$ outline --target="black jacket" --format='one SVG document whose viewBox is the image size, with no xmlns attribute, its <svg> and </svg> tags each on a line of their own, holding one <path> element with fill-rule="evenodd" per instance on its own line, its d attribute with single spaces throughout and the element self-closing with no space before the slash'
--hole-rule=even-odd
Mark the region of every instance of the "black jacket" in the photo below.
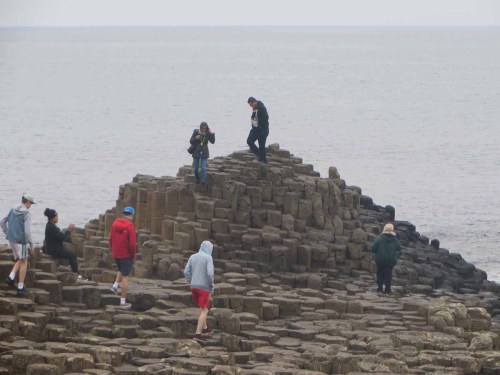
<svg viewBox="0 0 500 375">
<path fill-rule="evenodd" d="M 256 112 L 257 114 L 257 118 L 258 122 L 257 127 L 261 129 L 268 129 L 269 127 L 269 116 L 267 110 L 265 106 L 261 101 L 257 101 L 257 112 L 253 111 L 251 117 L 252 121 L 254 119 Z"/>
<path fill-rule="evenodd" d="M 44 253 L 55 256 L 64 249 L 63 242 L 67 242 L 70 241 L 70 231 L 63 231 L 55 224 L 48 220 L 45 231 L 44 249 Z"/>
<path fill-rule="evenodd" d="M 209 158 L 209 154 L 208 143 L 209 142 L 213 144 L 215 143 L 215 133 L 208 132 L 203 135 L 201 135 L 199 129 L 194 129 L 193 134 L 191 137 L 190 142 L 192 144 L 197 146 L 192 154 L 193 158 Z M 199 140 L 195 138 L 199 133 L 201 136 L 201 139 Z"/>
</svg>

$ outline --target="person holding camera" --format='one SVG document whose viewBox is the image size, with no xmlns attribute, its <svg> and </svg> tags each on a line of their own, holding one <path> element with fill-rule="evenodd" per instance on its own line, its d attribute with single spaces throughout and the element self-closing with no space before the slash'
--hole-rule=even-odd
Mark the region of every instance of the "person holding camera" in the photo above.
<svg viewBox="0 0 500 375">
<path fill-rule="evenodd" d="M 83 276 L 79 274 L 77 259 L 77 256 L 72 252 L 64 249 L 64 242 L 71 242 L 71 233 L 75 231 L 76 228 L 74 224 L 70 224 L 67 229 L 61 230 L 57 225 L 59 218 L 58 214 L 55 209 L 45 208 L 44 214 L 48 220 L 46 225 L 43 252 L 57 259 L 68 259 L 72 272 L 76 274 L 78 280 L 87 281 Z"/>
<path fill-rule="evenodd" d="M 208 142 L 215 144 L 215 135 L 210 129 L 206 122 L 201 122 L 199 129 L 194 129 L 193 133 L 190 140 L 192 152 L 193 162 L 193 168 L 196 182 L 205 185 L 206 181 L 207 160 L 209 157 L 209 153 Z M 199 171 L 201 168 L 201 173 Z"/>
</svg>

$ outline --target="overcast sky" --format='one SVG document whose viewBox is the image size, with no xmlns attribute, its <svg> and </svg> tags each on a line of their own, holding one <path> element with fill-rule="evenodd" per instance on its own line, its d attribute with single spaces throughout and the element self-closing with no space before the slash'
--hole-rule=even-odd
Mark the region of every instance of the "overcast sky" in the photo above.
<svg viewBox="0 0 500 375">
<path fill-rule="evenodd" d="M 251 0 L 247 1 L 237 0 L 0 0 L 0 26 L 29 26 L 136 25 L 154 26 L 159 25 L 171 26 L 176 25 L 418 25 L 422 26 L 437 25 L 500 25 L 500 0 Z"/>
</svg>

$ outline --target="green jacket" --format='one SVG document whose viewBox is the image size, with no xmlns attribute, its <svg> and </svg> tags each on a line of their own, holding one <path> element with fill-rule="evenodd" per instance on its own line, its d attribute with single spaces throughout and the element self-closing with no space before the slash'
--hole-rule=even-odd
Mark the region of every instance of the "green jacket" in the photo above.
<svg viewBox="0 0 500 375">
<path fill-rule="evenodd" d="M 377 265 L 384 266 L 394 266 L 397 262 L 397 253 L 401 248 L 400 243 L 396 236 L 389 234 L 384 233 L 378 236 L 374 242 L 372 246 L 372 251 L 375 255 L 375 261 Z"/>
</svg>

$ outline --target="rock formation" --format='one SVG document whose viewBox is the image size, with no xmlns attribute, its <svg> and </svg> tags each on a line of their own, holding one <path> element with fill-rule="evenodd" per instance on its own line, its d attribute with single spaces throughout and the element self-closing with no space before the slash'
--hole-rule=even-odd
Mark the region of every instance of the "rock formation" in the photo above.
<svg viewBox="0 0 500 375">
<path fill-rule="evenodd" d="M 4 286 L 0 291 L 0 374 L 160 374 L 253 374 L 428 374 L 500 374 L 500 330 L 495 317 L 499 311 L 498 284 L 488 281 L 485 273 L 455 254 L 432 244 L 409 222 L 395 221 L 395 208 L 378 206 L 356 186 L 348 186 L 333 166 L 325 179 L 310 166 L 277 145 L 270 145 L 268 164 L 260 164 L 247 151 L 209 160 L 207 186 L 196 185 L 190 166 L 181 167 L 176 178 L 137 175 L 131 183 L 121 186 L 116 206 L 74 233 L 68 248 L 78 254 L 81 272 L 93 281 L 78 282 L 67 266 L 38 252 L 31 261 L 26 283 L 29 288 L 28 298 L 19 298 Z M 126 205 L 135 207 L 139 250 L 129 294 L 132 311 L 118 310 L 119 298 L 109 290 L 116 274 L 107 239 L 112 222 Z M 213 242 L 216 283 L 209 323 L 216 330 L 205 343 L 192 340 L 198 312 L 192 305 L 190 291 L 181 273 L 188 257 L 207 239 Z M 394 297 L 375 294 L 375 267 L 369 247 L 387 221 L 393 222 L 404 249 L 394 272 Z M 6 277 L 12 266 L 10 249 L 0 249 L 0 277 Z"/>
</svg>

